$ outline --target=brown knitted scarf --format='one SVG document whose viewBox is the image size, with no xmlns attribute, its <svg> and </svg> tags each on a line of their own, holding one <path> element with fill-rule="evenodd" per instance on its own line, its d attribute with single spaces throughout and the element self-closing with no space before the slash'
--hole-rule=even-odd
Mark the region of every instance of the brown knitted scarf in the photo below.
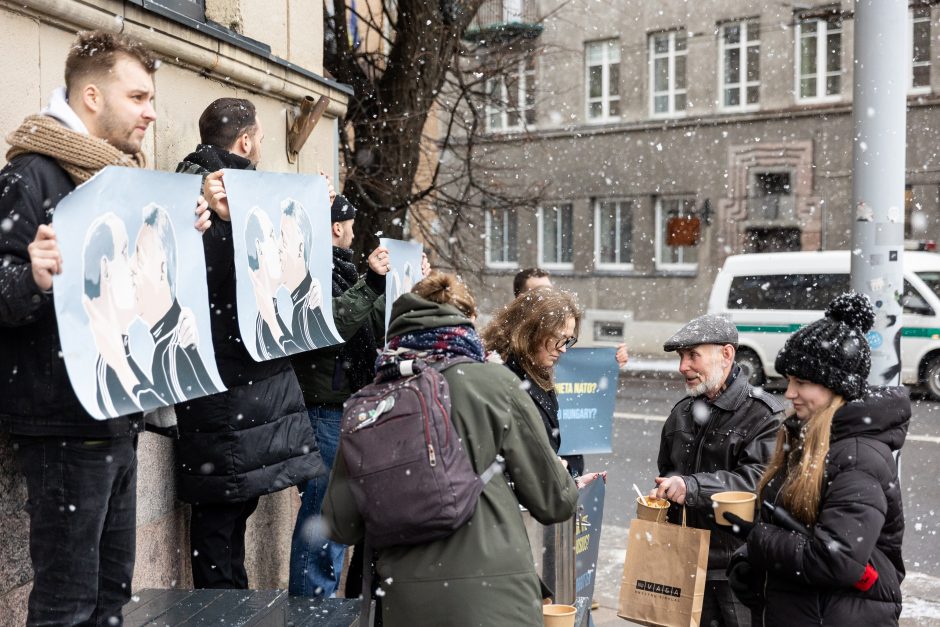
<svg viewBox="0 0 940 627">
<path fill-rule="evenodd" d="M 102 168 L 109 165 L 141 168 L 147 166 L 144 154 L 129 155 L 117 149 L 102 139 L 74 131 L 66 127 L 53 118 L 45 115 L 33 115 L 26 118 L 20 126 L 7 137 L 7 141 L 11 146 L 6 155 L 7 162 L 22 154 L 33 153 L 41 154 L 55 159 L 77 185 L 87 181 Z"/>
</svg>

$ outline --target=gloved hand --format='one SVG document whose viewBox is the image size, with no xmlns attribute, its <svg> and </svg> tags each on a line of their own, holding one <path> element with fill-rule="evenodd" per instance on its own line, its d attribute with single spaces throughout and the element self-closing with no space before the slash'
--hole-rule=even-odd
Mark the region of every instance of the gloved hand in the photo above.
<svg viewBox="0 0 940 627">
<path fill-rule="evenodd" d="M 729 585 L 737 598 L 746 606 L 751 609 L 761 607 L 764 601 L 761 588 L 762 578 L 757 576 L 756 569 L 747 561 L 740 561 L 729 566 L 727 573 Z"/>
<path fill-rule="evenodd" d="M 756 523 L 747 521 L 732 513 L 725 513 L 724 515 L 725 519 L 732 523 L 730 530 L 732 534 L 745 541 L 754 527 Z"/>
<path fill-rule="evenodd" d="M 758 569 L 754 568 L 748 560 L 747 546 L 745 545 L 735 551 L 727 568 L 726 573 L 730 587 L 739 600 L 753 612 L 759 610 L 764 606 L 763 587 L 763 577 Z"/>
</svg>

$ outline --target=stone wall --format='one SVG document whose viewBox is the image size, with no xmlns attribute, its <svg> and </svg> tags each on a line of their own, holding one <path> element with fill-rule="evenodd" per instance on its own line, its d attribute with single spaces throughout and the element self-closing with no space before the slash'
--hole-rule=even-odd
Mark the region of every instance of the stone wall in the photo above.
<svg viewBox="0 0 940 627">
<path fill-rule="evenodd" d="M 61 0 L 0 0 L 0 37 L 6 44 L 6 53 L 0 56 L 0 75 L 17 78 L 16 89 L 6 88 L 0 101 L 0 135 L 5 136 L 25 116 L 40 111 L 52 90 L 62 83 L 65 55 L 77 31 L 94 28 L 120 30 L 142 39 L 163 61 L 155 77 L 157 118 L 142 146 L 152 168 L 169 170 L 198 143 L 198 118 L 204 107 L 219 96 L 245 97 L 255 102 L 265 131 L 261 167 L 270 171 L 313 173 L 321 168 L 337 177 L 337 119 L 344 114 L 347 95 L 341 86 L 313 75 L 322 75 L 322 4 L 303 0 L 281 0 L 263 3 L 245 0 L 208 0 L 207 9 L 221 10 L 227 5 L 240 33 L 271 45 L 273 55 L 308 71 L 303 73 L 269 56 L 262 56 L 126 2 L 98 0 L 80 3 Z M 137 557 L 133 587 L 189 587 L 192 583 L 189 558 L 188 506 L 177 500 L 173 472 L 173 448 L 171 440 L 147 433 L 139 441 Z M 32 576 L 28 547 L 29 528 L 25 483 L 15 468 L 12 447 L 7 437 L 0 434 L 0 625 L 23 625 Z M 250 585 L 256 588 L 283 588 L 287 586 L 290 539 L 300 498 L 294 488 L 263 497 L 247 528 L 247 563 Z M 297 163 L 290 164 L 286 152 L 288 111 L 307 95 L 331 97 L 332 103 L 301 152 Z M 9 148 L 0 138 L 0 157 Z"/>
</svg>

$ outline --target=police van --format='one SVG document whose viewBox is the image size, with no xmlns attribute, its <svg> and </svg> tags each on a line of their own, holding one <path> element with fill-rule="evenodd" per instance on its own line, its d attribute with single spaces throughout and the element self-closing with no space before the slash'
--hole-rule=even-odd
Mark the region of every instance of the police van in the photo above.
<svg viewBox="0 0 940 627">
<path fill-rule="evenodd" d="M 850 288 L 850 251 L 823 251 L 818 252 L 765 253 L 729 256 L 715 280 L 709 302 L 709 312 L 729 315 L 739 331 L 738 362 L 754 384 L 763 384 L 766 380 L 781 377 L 774 368 L 775 357 L 791 333 L 822 316 L 825 308 L 832 299 Z M 909 385 L 923 385 L 933 399 L 940 400 L 940 254 L 907 251 L 903 253 L 904 287 L 901 299 L 903 310 L 901 341 L 902 382 Z M 879 342 L 878 336 L 870 335 L 869 342 Z"/>
</svg>

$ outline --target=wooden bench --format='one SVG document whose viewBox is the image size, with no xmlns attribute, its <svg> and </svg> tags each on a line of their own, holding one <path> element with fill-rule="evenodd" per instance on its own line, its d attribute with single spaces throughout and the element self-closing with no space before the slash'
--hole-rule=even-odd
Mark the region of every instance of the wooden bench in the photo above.
<svg viewBox="0 0 940 627">
<path fill-rule="evenodd" d="M 349 627 L 357 623 L 360 605 L 357 599 L 334 599 L 291 597 L 283 590 L 203 590 L 145 589 L 137 592 L 124 608 L 124 627 L 178 627 L 215 627 L 222 625 L 230 627 Z"/>
</svg>

